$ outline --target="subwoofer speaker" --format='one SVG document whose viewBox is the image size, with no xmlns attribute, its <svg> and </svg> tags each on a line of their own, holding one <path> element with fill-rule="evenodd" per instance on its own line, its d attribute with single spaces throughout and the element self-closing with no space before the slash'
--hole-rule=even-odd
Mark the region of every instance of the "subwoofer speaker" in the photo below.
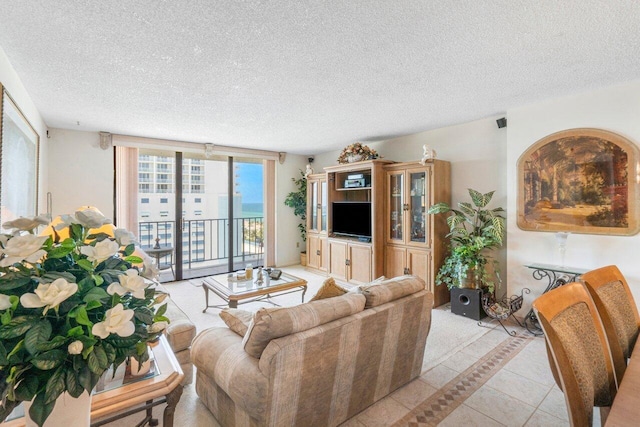
<svg viewBox="0 0 640 427">
<path fill-rule="evenodd" d="M 483 291 L 479 289 L 455 288 L 451 288 L 451 312 L 455 314 L 461 315 L 475 320 L 479 320 L 487 316 L 482 306 L 482 299 Z"/>
</svg>

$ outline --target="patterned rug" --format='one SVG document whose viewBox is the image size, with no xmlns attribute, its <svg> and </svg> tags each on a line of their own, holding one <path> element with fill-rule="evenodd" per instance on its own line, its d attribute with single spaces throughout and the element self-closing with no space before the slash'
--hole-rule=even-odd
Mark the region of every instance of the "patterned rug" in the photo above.
<svg viewBox="0 0 640 427">
<path fill-rule="evenodd" d="M 400 420 L 393 424 L 394 427 L 408 426 L 412 427 L 435 426 L 445 418 L 459 406 L 523 349 L 531 340 L 530 338 L 518 336 L 508 338 L 497 346 L 469 368 L 457 376 L 420 404 Z"/>
</svg>

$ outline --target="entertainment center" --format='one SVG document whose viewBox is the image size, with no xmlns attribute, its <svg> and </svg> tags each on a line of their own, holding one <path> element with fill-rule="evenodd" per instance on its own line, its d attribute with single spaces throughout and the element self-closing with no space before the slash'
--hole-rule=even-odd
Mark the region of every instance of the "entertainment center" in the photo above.
<svg viewBox="0 0 640 427">
<path fill-rule="evenodd" d="M 446 255 L 448 226 L 444 215 L 433 216 L 426 213 L 430 206 L 439 202 L 450 203 L 450 162 L 436 160 L 423 165 L 418 162 L 396 163 L 386 160 L 375 159 L 326 167 L 324 174 L 308 175 L 307 194 L 307 245 L 308 267 L 349 283 L 363 284 L 383 275 L 393 277 L 405 274 L 416 275 L 425 281 L 429 290 L 433 292 L 436 306 L 449 302 L 449 292 L 445 286 L 435 287 L 434 278 Z"/>
</svg>

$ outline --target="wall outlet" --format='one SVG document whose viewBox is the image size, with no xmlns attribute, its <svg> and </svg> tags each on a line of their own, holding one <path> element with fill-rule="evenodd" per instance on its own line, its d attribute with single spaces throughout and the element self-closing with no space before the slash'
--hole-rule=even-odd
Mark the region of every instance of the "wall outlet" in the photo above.
<svg viewBox="0 0 640 427">
<path fill-rule="evenodd" d="M 300 245 L 299 242 L 296 242 L 296 248 L 299 248 Z"/>
</svg>

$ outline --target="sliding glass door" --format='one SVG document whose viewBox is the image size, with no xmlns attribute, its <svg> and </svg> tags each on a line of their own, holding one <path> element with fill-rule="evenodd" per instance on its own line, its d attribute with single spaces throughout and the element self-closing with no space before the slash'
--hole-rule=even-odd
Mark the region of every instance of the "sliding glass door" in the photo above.
<svg viewBox="0 0 640 427">
<path fill-rule="evenodd" d="M 139 149 L 138 188 L 139 238 L 142 246 L 154 255 L 159 253 L 159 264 L 165 268 L 160 279 L 171 280 L 171 273 L 178 280 L 228 272 L 240 269 L 251 263 L 254 267 L 264 263 L 264 223 L 265 217 L 263 188 L 264 162 L 260 159 L 236 158 L 228 156 L 205 156 L 192 153 L 169 153 L 156 150 Z"/>
</svg>

